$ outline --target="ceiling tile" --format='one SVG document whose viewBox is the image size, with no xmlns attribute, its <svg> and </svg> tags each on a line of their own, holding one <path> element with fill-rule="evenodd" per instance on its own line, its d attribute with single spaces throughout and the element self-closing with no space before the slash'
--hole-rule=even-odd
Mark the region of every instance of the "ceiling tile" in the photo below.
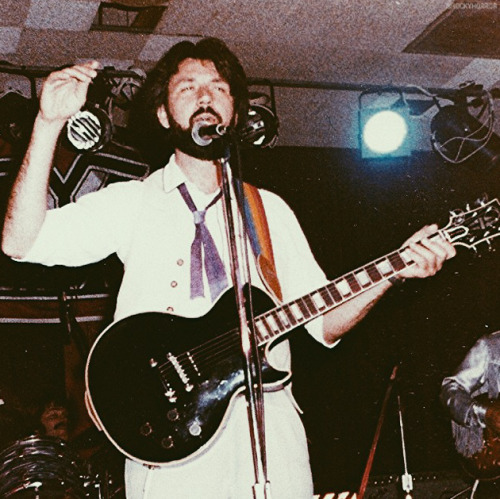
<svg viewBox="0 0 500 499">
<path fill-rule="evenodd" d="M 70 63 L 77 60 L 102 59 L 106 60 L 115 59 L 135 60 L 142 49 L 146 38 L 139 35 L 126 34 L 113 32 L 85 32 L 42 30 L 24 30 L 20 42 L 18 51 L 20 55 L 18 63 L 33 65 L 58 65 Z"/>
<path fill-rule="evenodd" d="M 471 81 L 481 84 L 487 89 L 494 87 L 500 78 L 500 60 L 476 59 L 469 63 L 466 67 L 447 82 L 447 86 L 456 87 L 464 82 Z"/>
<path fill-rule="evenodd" d="M 13 27 L 0 27 L 0 54 L 11 54 L 16 52 L 19 42 L 21 34 L 21 29 Z"/>
<path fill-rule="evenodd" d="M 134 60 L 116 59 L 99 57 L 99 61 L 102 67 L 111 67 L 118 70 L 126 70 L 134 65 Z M 89 60 L 85 58 L 79 58 L 74 61 L 77 63 L 83 63 Z"/>
<path fill-rule="evenodd" d="M 470 63 L 472 59 L 461 57 L 432 56 L 417 54 L 406 54 L 385 54 L 384 58 L 379 60 L 378 71 L 373 74 L 374 81 L 377 81 L 402 85 L 417 85 L 425 87 L 448 87 L 448 81 Z"/>
<path fill-rule="evenodd" d="M 477 57 L 489 57 L 496 58 L 500 57 L 500 6 L 497 2 L 488 0 L 470 1 L 457 1 L 449 9 L 439 16 L 423 30 L 421 34 L 405 48 L 406 52 Z"/>
<path fill-rule="evenodd" d="M 58 0 L 32 0 L 31 5 L 26 22 L 26 26 L 31 28 L 42 29 L 67 30 L 76 31 L 89 30 L 97 11 L 100 1 Z"/>
<path fill-rule="evenodd" d="M 28 13 L 30 4 L 30 0 L 2 0 L 2 13 L 0 17 L 0 25 L 7 26 L 22 26 L 24 23 Z"/>
<path fill-rule="evenodd" d="M 178 36 L 172 36 L 152 35 L 147 40 L 139 56 L 139 60 L 148 61 L 157 61 L 162 56 L 164 52 L 168 50 L 177 43 L 184 40 L 195 42 L 199 41 L 202 37 Z"/>
</svg>

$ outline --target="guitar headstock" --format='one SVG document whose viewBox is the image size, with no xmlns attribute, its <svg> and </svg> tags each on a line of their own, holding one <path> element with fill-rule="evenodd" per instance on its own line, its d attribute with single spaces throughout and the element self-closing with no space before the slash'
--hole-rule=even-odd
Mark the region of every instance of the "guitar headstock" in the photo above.
<svg viewBox="0 0 500 499">
<path fill-rule="evenodd" d="M 450 219 L 448 225 L 441 230 L 447 234 L 447 238 L 455 245 L 460 245 L 475 250 L 478 245 L 482 243 L 486 243 L 491 244 L 491 240 L 500 235 L 500 202 L 496 199 L 489 201 L 481 199 L 476 202 L 476 206 L 472 209 L 468 204 L 465 210 L 456 210 L 450 213 Z"/>
</svg>

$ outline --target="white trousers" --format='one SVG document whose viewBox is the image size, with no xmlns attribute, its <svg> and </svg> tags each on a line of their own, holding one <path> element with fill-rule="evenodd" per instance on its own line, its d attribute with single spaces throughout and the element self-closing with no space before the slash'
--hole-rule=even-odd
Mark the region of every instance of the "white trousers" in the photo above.
<svg viewBox="0 0 500 499">
<path fill-rule="evenodd" d="M 135 461 L 127 460 L 125 474 L 127 499 L 253 499 L 252 487 L 255 481 L 246 405 L 242 396 L 238 396 L 225 425 L 204 452 L 180 464 L 150 469 Z M 306 437 L 302 423 L 289 395 L 284 389 L 277 392 L 265 394 L 266 437 L 267 447 L 268 475 L 272 499 L 311 499 L 313 495 L 313 488 Z"/>
</svg>

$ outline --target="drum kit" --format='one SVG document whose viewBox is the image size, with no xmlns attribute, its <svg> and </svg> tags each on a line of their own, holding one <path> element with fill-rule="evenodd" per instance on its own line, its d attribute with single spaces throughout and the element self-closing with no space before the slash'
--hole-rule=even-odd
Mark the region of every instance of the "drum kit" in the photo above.
<svg viewBox="0 0 500 499">
<path fill-rule="evenodd" d="M 29 437 L 13 442 L 0 453 L 0 499 L 121 499 L 125 498 L 122 475 L 121 459 L 117 459 L 107 447 L 100 448 L 89 459 L 82 459 L 77 451 L 73 449 L 72 445 L 53 437 L 30 435 Z"/>
</svg>

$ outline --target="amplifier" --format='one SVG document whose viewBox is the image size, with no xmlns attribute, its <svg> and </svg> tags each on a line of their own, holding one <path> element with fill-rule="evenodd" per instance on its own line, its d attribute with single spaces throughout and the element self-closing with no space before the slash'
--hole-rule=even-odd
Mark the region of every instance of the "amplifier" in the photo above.
<svg viewBox="0 0 500 499">
<path fill-rule="evenodd" d="M 323 495 L 315 495 L 314 494 L 313 499 L 356 499 L 358 495 L 354 492 L 342 492 L 338 493 L 330 492 L 332 493 L 327 493 Z"/>
<path fill-rule="evenodd" d="M 441 471 L 439 472 L 425 472 L 412 475 L 413 479 L 413 490 L 411 494 L 412 499 L 451 499 L 455 497 L 469 497 L 472 485 L 472 481 L 468 482 L 457 472 L 453 471 Z M 402 499 L 405 495 L 401 485 L 401 476 L 397 475 L 388 475 L 386 476 L 376 476 L 371 478 L 368 484 L 364 495 L 364 499 Z M 315 495 L 313 499 L 355 499 L 358 497 L 356 492 L 329 492 Z"/>
</svg>

